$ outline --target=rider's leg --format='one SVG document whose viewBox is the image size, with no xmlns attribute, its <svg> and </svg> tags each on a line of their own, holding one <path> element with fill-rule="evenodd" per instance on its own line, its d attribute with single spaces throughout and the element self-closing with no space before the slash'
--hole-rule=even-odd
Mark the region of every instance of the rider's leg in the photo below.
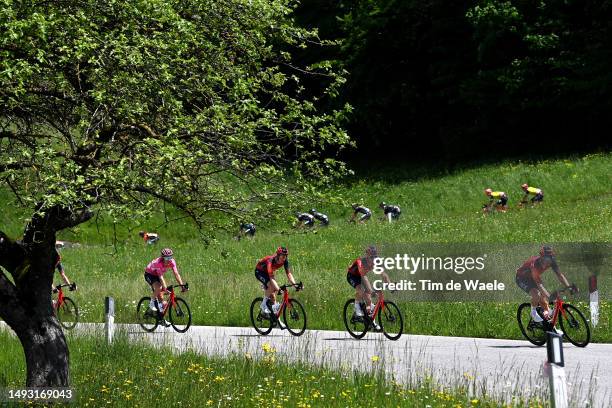
<svg viewBox="0 0 612 408">
<path fill-rule="evenodd" d="M 270 310 L 275 303 L 276 305 L 276 294 L 280 288 L 280 287 L 274 278 L 271 277 L 269 283 L 268 281 L 268 286 L 265 292 L 266 296 L 269 300 L 268 307 L 269 305 Z"/>
<path fill-rule="evenodd" d="M 538 323 L 543 321 L 542 317 L 537 313 L 537 308 L 540 304 L 540 291 L 536 288 L 532 288 L 529 292 L 531 296 L 531 316 L 534 322 Z"/>
<path fill-rule="evenodd" d="M 369 281 L 366 276 L 362 276 L 362 283 L 361 285 L 364 293 L 363 298 L 366 304 L 366 306 L 367 312 L 371 314 L 373 311 L 372 297 L 371 294 L 373 291 L 372 287 Z"/>
</svg>

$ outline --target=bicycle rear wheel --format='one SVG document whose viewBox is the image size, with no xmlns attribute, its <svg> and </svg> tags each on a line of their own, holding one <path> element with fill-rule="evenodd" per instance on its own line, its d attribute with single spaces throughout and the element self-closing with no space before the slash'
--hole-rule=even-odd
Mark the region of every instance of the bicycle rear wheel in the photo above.
<svg viewBox="0 0 612 408">
<path fill-rule="evenodd" d="M 181 298 L 177 297 L 174 304 L 170 306 L 169 311 L 169 319 L 171 324 L 175 331 L 182 333 L 186 332 L 191 325 L 192 317 L 190 309 L 186 301 Z"/>
<path fill-rule="evenodd" d="M 63 328 L 69 330 L 75 327 L 78 321 L 78 310 L 76 305 L 74 301 L 68 297 L 64 297 L 63 302 L 56 311 L 58 320 Z"/>
<path fill-rule="evenodd" d="M 378 313 L 378 322 L 383 332 L 384 336 L 391 340 L 398 340 L 402 334 L 403 330 L 403 319 L 400 311 L 396 303 L 384 301 L 384 306 Z"/>
<path fill-rule="evenodd" d="M 343 318 L 345 326 L 350 335 L 356 339 L 360 339 L 364 337 L 367 332 L 369 325 L 367 324 L 365 316 L 355 316 L 354 305 L 355 299 L 348 299 L 344 305 L 343 314 Z"/>
<path fill-rule="evenodd" d="M 517 320 L 522 333 L 533 345 L 541 346 L 546 343 L 546 332 L 542 322 L 538 323 L 534 322 L 531 316 L 531 303 L 524 303 L 519 306 L 517 313 Z"/>
<path fill-rule="evenodd" d="M 303 307 L 300 302 L 294 299 L 290 299 L 288 305 L 284 308 L 283 313 L 283 319 L 286 326 L 288 330 L 292 335 L 296 336 L 300 336 L 305 332 L 307 320 L 305 311 Z"/>
<path fill-rule="evenodd" d="M 266 335 L 270 333 L 272 329 L 273 325 L 273 321 L 271 319 L 270 314 L 266 314 L 262 313 L 261 308 L 261 304 L 263 301 L 263 297 L 258 297 L 253 300 L 250 307 L 250 316 L 252 324 L 255 329 L 258 333 L 262 335 Z"/>
<path fill-rule="evenodd" d="M 137 306 L 137 319 L 138 323 L 145 331 L 149 332 L 153 332 L 157 327 L 159 323 L 157 316 L 157 311 L 151 310 L 149 306 L 151 299 L 150 297 L 142 297 Z"/>
<path fill-rule="evenodd" d="M 590 341 L 590 328 L 586 319 L 578 309 L 569 304 L 563 304 L 563 311 L 559 312 L 559 317 L 560 325 L 565 337 L 573 344 L 578 347 L 585 347 Z"/>
</svg>

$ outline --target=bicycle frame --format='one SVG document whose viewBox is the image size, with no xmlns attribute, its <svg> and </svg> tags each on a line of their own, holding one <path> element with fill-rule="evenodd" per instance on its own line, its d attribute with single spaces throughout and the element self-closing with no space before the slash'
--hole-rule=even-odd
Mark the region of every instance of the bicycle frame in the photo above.
<svg viewBox="0 0 612 408">
<path fill-rule="evenodd" d="M 372 321 L 375 321 L 377 315 L 384 305 L 384 295 L 382 291 L 377 291 L 376 293 L 378 298 L 372 316 Z"/>
<path fill-rule="evenodd" d="M 554 311 L 553 318 L 550 322 L 554 328 L 554 326 L 556 326 L 560 312 L 562 313 L 563 317 L 566 317 L 566 314 L 565 309 L 563 309 L 564 302 L 563 301 L 559 295 L 557 295 L 557 296 L 554 303 Z"/>
<path fill-rule="evenodd" d="M 60 286 L 58 290 L 58 298 L 55 304 L 55 309 L 57 310 L 64 302 L 64 295 L 61 286 Z"/>
<path fill-rule="evenodd" d="M 176 303 L 176 297 L 174 291 L 174 287 L 170 287 L 170 288 L 171 289 L 166 292 L 170 294 L 170 297 L 164 308 L 162 312 L 161 311 L 162 316 L 165 316 L 170 306 L 175 305 Z"/>
</svg>

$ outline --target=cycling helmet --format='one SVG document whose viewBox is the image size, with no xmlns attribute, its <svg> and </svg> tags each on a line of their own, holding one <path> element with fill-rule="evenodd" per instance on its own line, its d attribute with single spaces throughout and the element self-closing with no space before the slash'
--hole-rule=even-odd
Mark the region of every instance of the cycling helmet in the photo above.
<svg viewBox="0 0 612 408">
<path fill-rule="evenodd" d="M 382 208 L 384 208 L 386 205 L 387 204 L 383 201 L 379 203 L 379 207 Z"/>
<path fill-rule="evenodd" d="M 358 204 L 356 203 L 352 203 L 351 206 L 354 210 L 356 207 L 358 207 Z"/>
<path fill-rule="evenodd" d="M 144 237 L 145 233 L 144 231 L 139 231 L 139 233 L 138 233 L 140 237 Z"/>
<path fill-rule="evenodd" d="M 540 249 L 540 255 L 544 257 L 544 256 L 548 256 L 553 257 L 555 254 L 552 247 L 548 245 L 543 245 Z"/>
<path fill-rule="evenodd" d="M 286 247 L 278 247 L 276 251 L 276 255 L 288 255 L 288 251 Z"/>
<path fill-rule="evenodd" d="M 525 190 L 529 187 L 527 183 L 525 183 L 521 185 L 521 187 L 524 191 Z"/>
<path fill-rule="evenodd" d="M 165 248 L 161 250 L 161 256 L 164 257 L 169 257 L 173 256 L 173 251 L 169 248 Z"/>
<path fill-rule="evenodd" d="M 372 245 L 371 245 L 366 248 L 366 255 L 369 257 L 377 257 L 378 255 L 376 247 Z"/>
<path fill-rule="evenodd" d="M 484 190 L 485 194 L 487 195 L 491 195 L 492 191 L 492 189 L 490 188 L 488 188 Z"/>
<path fill-rule="evenodd" d="M 316 214 L 316 208 L 315 210 L 314 208 L 309 211 L 309 212 L 314 215 L 315 212 Z"/>
</svg>

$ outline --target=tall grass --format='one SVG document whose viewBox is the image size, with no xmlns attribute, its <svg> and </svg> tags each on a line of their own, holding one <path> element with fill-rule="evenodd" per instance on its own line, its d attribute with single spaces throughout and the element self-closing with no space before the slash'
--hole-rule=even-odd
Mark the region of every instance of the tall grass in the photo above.
<svg viewBox="0 0 612 408">
<path fill-rule="evenodd" d="M 409 384 L 401 384 L 385 376 L 383 362 L 374 357 L 363 363 L 360 370 L 342 367 L 307 366 L 298 361 L 287 361 L 270 344 L 264 343 L 257 353 L 232 354 L 226 358 L 207 357 L 189 351 L 177 355 L 167 348 L 157 348 L 137 342 L 131 342 L 120 335 L 111 346 L 98 338 L 69 336 L 71 367 L 71 386 L 76 394 L 75 401 L 67 406 L 91 407 L 109 406 L 118 407 L 212 406 L 217 407 L 362 407 L 371 406 L 494 407 L 503 406 L 502 402 L 487 395 L 487 391 L 475 387 L 474 378 L 468 375 L 458 379 L 455 387 L 441 386 L 431 375 L 415 375 Z M 25 369 L 19 341 L 0 329 L 0 340 L 4 349 L 0 356 L 0 366 L 13 368 L 0 376 L 0 387 L 18 388 L 22 385 Z M 507 406 L 542 406 L 542 394 L 520 395 L 506 402 Z"/>
<path fill-rule="evenodd" d="M 149 220 L 131 220 L 119 225 L 101 219 L 62 233 L 60 238 L 81 243 L 82 247 L 63 250 L 64 264 L 69 276 L 79 284 L 79 292 L 69 294 L 79 303 L 83 320 L 101 322 L 104 296 L 113 296 L 117 301 L 117 317 L 119 322 L 132 322 L 137 300 L 150 292 L 143 278 L 144 267 L 165 245 L 174 248 L 181 273 L 192 289 L 185 297 L 191 303 L 195 324 L 214 325 L 249 325 L 248 308 L 253 297 L 261 294 L 253 272 L 256 261 L 280 245 L 288 246 L 295 277 L 305 283 L 305 290 L 295 296 L 304 301 L 311 328 L 342 329 L 341 305 L 355 293 L 345 281 L 346 269 L 368 243 L 471 242 L 488 243 L 569 242 L 612 241 L 612 210 L 611 155 L 592 155 L 579 158 L 535 163 L 511 162 L 462 170 L 434 176 L 397 169 L 393 171 L 382 170 L 333 187 L 343 198 L 343 203 L 304 203 L 304 210 L 314 207 L 331 215 L 331 224 L 328 228 L 309 231 L 294 231 L 289 223 L 260 227 L 255 238 L 236 241 L 223 231 L 209 245 L 205 245 L 193 225 L 183 219 L 167 224 L 162 216 Z M 477 303 L 448 304 L 401 302 L 409 333 L 465 336 L 521 338 L 515 319 L 517 304 Z M 506 191 L 510 195 L 511 205 L 515 205 L 522 194 L 520 184 L 524 182 L 543 188 L 546 200 L 541 206 L 483 217 L 479 206 L 486 200 L 482 190 L 487 187 Z M 400 223 L 388 224 L 373 218 L 367 225 L 347 224 L 351 202 L 360 201 L 374 210 L 381 200 L 401 205 L 403 212 Z M 594 333 L 594 341 L 612 341 L 612 312 L 609 303 L 604 303 L 601 312 L 600 325 Z M 17 235 L 23 227 L 23 214 L 12 213 L 8 204 L 3 204 L 0 228 Z M 145 246 L 137 235 L 137 229 L 154 229 L 161 235 L 158 246 Z M 508 265 L 508 274 L 512 275 L 518 265 Z M 282 282 L 284 275 L 280 270 L 277 276 Z M 7 200 L 5 191 L 0 200 Z"/>
</svg>

